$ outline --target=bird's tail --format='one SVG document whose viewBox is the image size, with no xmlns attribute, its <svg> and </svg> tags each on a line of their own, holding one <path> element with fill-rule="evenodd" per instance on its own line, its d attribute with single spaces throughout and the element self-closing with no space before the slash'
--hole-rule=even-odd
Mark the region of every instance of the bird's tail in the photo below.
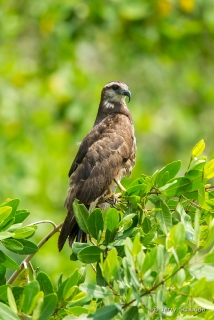
<svg viewBox="0 0 214 320">
<path fill-rule="evenodd" d="M 72 247 L 72 245 L 76 237 L 76 241 L 88 242 L 87 241 L 87 236 L 79 227 L 76 221 L 75 217 L 73 213 L 73 209 L 70 209 L 68 212 L 62 227 L 58 240 L 58 247 L 59 251 L 61 251 L 68 237 L 69 239 L 69 246 Z"/>
</svg>

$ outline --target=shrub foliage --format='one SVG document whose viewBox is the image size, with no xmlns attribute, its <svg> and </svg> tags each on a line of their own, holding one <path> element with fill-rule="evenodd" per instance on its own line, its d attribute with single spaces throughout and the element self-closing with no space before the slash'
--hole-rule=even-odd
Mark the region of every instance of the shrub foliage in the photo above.
<svg viewBox="0 0 214 320">
<path fill-rule="evenodd" d="M 38 246 L 28 239 L 36 232 L 36 224 L 25 226 L 21 225 L 29 214 L 28 210 L 18 210 L 19 200 L 17 199 L 7 201 L 0 206 L 0 239 L 2 246 L 0 253 L 0 316 L 1 320 L 30 319 L 36 320 L 61 319 L 121 319 L 125 320 L 134 319 L 213 319 L 214 315 L 214 265 L 213 241 L 214 237 L 214 187 L 206 182 L 214 176 L 214 160 L 209 161 L 202 155 L 205 145 L 202 139 L 193 149 L 187 170 L 181 169 L 181 161 L 174 161 L 150 176 L 142 175 L 133 181 L 117 202 L 112 201 L 110 209 L 103 211 L 97 208 L 90 214 L 85 207 L 76 200 L 73 205 L 76 218 L 81 229 L 89 235 L 89 243 L 73 243 L 70 259 L 82 261 L 82 267 L 78 268 L 65 280 L 60 276 L 57 284 L 53 285 L 49 275 L 41 271 L 31 273 L 30 259 L 47 240 L 53 234 L 59 230 L 60 226 L 56 226 L 53 231 Z M 85 283 L 86 264 L 90 264 L 96 274 L 96 283 Z M 15 254 L 27 256 L 20 267 L 3 248 Z M 6 282 L 6 269 L 16 270 L 13 276 Z M 60 259 L 60 255 L 55 259 Z"/>
</svg>

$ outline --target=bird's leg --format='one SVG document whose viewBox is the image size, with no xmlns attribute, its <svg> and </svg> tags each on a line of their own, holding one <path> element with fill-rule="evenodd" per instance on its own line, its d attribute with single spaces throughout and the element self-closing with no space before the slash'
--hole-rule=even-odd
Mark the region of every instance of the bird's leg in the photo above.
<svg viewBox="0 0 214 320">
<path fill-rule="evenodd" d="M 115 178 L 114 180 L 117 185 L 122 193 L 122 191 L 123 191 L 127 191 L 126 190 L 122 185 L 119 180 Z"/>
</svg>

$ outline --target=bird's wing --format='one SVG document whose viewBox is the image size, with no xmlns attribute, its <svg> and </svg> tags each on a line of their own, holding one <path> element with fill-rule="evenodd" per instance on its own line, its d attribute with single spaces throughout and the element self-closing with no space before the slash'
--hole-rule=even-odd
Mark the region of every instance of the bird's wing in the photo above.
<svg viewBox="0 0 214 320">
<path fill-rule="evenodd" d="M 76 197 L 81 203 L 89 204 L 101 196 L 108 188 L 112 182 L 125 165 L 126 161 L 128 161 L 132 151 L 133 145 L 133 129 L 129 119 L 124 115 L 118 114 L 106 118 L 93 128 L 83 141 L 78 152 L 70 171 L 70 190 L 66 203 L 66 207 L 68 208 Z"/>
</svg>

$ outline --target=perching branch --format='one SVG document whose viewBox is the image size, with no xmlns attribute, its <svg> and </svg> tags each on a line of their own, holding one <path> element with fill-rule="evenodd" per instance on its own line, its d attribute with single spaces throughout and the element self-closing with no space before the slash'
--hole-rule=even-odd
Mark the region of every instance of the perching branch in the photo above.
<svg viewBox="0 0 214 320">
<path fill-rule="evenodd" d="M 12 284 L 13 282 L 18 276 L 21 272 L 34 256 L 37 253 L 33 253 L 33 254 L 28 255 L 22 262 L 20 265 L 20 269 L 15 271 L 8 281 L 7 280 L 7 284 Z M 63 224 L 63 222 L 61 222 L 57 227 L 53 222 L 52 224 L 54 227 L 54 229 L 50 232 L 39 242 L 38 247 L 40 249 L 55 233 L 59 231 Z M 42 220 L 44 221 L 40 223 L 44 223 L 45 221 L 46 220 Z M 47 221 L 50 222 L 50 220 Z"/>
</svg>

